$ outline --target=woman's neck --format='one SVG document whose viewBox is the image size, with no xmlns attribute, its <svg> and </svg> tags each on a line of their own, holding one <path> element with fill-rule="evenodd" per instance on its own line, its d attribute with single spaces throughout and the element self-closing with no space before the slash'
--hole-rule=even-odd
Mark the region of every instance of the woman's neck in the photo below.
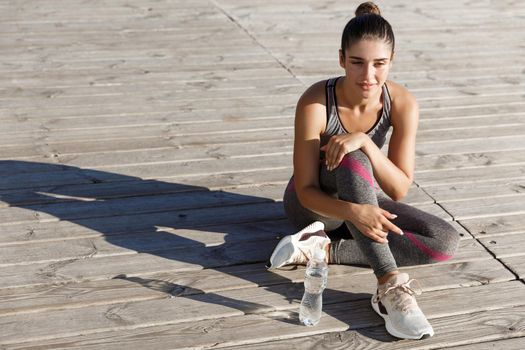
<svg viewBox="0 0 525 350">
<path fill-rule="evenodd" d="M 347 81 L 345 77 L 340 79 L 339 89 L 336 85 L 336 89 L 339 93 L 339 105 L 352 111 L 362 113 L 368 110 L 373 109 L 381 102 L 382 88 L 377 91 L 372 95 L 367 98 L 360 96 L 360 90 L 356 87 L 348 86 Z"/>
</svg>

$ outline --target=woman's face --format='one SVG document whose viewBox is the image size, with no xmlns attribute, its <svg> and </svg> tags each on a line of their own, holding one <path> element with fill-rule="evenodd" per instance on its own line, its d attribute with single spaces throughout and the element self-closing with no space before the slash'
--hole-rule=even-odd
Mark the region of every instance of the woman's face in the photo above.
<svg viewBox="0 0 525 350">
<path fill-rule="evenodd" d="M 354 93 L 360 94 L 362 98 L 367 98 L 378 93 L 387 78 L 391 65 L 393 55 L 389 44 L 381 40 L 360 40 L 345 50 L 345 55 L 344 57 L 341 49 L 339 53 L 341 67 L 345 69 L 347 82 Z"/>
</svg>

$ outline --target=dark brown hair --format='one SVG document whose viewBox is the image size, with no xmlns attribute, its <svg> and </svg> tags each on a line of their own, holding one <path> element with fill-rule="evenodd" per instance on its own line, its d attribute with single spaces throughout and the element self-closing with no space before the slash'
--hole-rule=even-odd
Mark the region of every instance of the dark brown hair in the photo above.
<svg viewBox="0 0 525 350">
<path fill-rule="evenodd" d="M 341 48 L 344 54 L 345 50 L 357 42 L 364 39 L 373 40 L 382 40 L 391 46 L 392 53 L 394 52 L 395 40 L 393 31 L 391 26 L 381 15 L 378 6 L 372 2 L 364 2 L 358 6 L 355 12 L 355 17 L 350 20 L 346 25 L 343 31 L 341 43 Z"/>
</svg>

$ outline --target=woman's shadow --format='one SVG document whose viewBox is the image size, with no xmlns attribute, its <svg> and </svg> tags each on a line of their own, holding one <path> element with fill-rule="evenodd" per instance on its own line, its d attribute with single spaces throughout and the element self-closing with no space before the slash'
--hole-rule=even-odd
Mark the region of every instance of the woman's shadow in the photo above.
<svg viewBox="0 0 525 350">
<path fill-rule="evenodd" d="M 264 288 L 283 297 L 290 305 L 299 301 L 303 292 L 302 283 L 293 281 L 279 274 L 266 271 L 264 265 L 281 235 L 294 233 L 295 229 L 286 221 L 281 203 L 268 198 L 222 191 L 212 191 L 205 187 L 143 179 L 125 175 L 64 165 L 21 161 L 1 160 L 0 165 L 0 200 L 12 207 L 28 209 L 38 217 L 38 222 L 53 221 L 70 222 L 87 232 L 100 236 L 112 245 L 123 248 L 127 254 L 148 254 L 167 259 L 178 264 L 173 273 L 206 269 L 216 269 Z M 171 296 L 188 298 L 205 303 L 212 303 L 237 309 L 246 314 L 259 313 L 275 310 L 275 306 L 231 298 L 187 285 L 149 277 L 128 270 L 124 267 L 117 267 L 108 278 L 123 279 Z M 327 289 L 324 294 L 325 304 L 369 298 L 370 294 L 353 293 Z M 38 231 L 30 227 L 26 236 L 34 240 L 39 239 Z M 298 322 L 297 312 L 293 317 L 281 317 L 282 322 Z M 97 258 L 97 246 L 88 257 Z M 65 255 L 55 262 L 76 258 Z M 383 335 L 378 335 L 378 339 L 385 340 Z M 342 312 L 331 313 L 335 317 Z"/>
</svg>

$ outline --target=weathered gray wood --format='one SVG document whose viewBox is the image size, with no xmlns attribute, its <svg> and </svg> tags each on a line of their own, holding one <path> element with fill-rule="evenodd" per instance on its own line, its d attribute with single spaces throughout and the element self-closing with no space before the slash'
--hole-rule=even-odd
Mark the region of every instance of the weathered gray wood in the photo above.
<svg viewBox="0 0 525 350">
<path fill-rule="evenodd" d="M 525 258 L 522 254 L 518 256 L 508 257 L 502 259 L 502 262 L 513 272 L 521 279 L 523 280 L 525 277 Z"/>
<path fill-rule="evenodd" d="M 160 179 L 167 177 L 174 179 L 181 179 L 209 174 L 217 175 L 228 173 L 243 172 L 249 170 L 279 170 L 288 169 L 291 174 L 291 152 L 278 155 L 272 154 L 264 154 L 258 157 L 222 158 L 220 153 L 212 154 L 206 159 L 190 161 L 175 161 L 168 163 L 114 165 L 100 166 L 96 168 L 79 170 L 75 172 L 46 173 L 45 175 L 28 173 L 17 176 L 6 176 L 0 179 L 0 189 L 14 189 L 28 187 L 47 186 L 63 182 L 67 184 L 86 183 L 98 181 L 119 181 L 136 179 L 138 177 L 144 179 Z M 515 180 L 523 179 L 525 172 L 525 165 L 502 165 L 497 167 L 462 168 L 458 169 L 452 168 L 433 171 L 427 170 L 417 171 L 415 180 L 420 186 L 461 184 L 502 179 Z M 279 181 L 285 181 L 287 177 L 283 177 Z M 30 162 L 27 166 L 33 166 Z"/>
<path fill-rule="evenodd" d="M 483 218 L 468 219 L 460 220 L 460 223 L 470 231 L 475 237 L 479 238 L 496 235 L 514 233 L 521 233 L 525 232 L 525 217 L 520 213 L 519 215 L 497 216 Z"/>
<path fill-rule="evenodd" d="M 174 193 L 137 196 L 122 196 L 125 198 L 100 198 L 89 194 L 85 197 L 81 197 L 75 194 L 63 196 L 69 199 L 66 204 L 61 202 L 62 193 L 50 193 L 40 192 L 36 194 L 44 200 L 43 204 L 33 204 L 27 205 L 7 202 L 8 198 L 4 198 L 5 203 L 11 205 L 6 208 L 0 209 L 0 223 L 11 225 L 24 222 L 46 222 L 62 220 L 75 221 L 81 219 L 119 216 L 125 215 L 163 212 L 205 208 L 270 202 L 282 200 L 285 184 L 277 185 L 266 185 L 221 191 L 206 191 L 208 189 L 191 186 L 177 186 L 173 191 Z M 414 188 L 412 196 L 415 202 L 422 210 L 426 210 L 444 218 L 449 217 L 438 207 L 422 192 L 416 192 L 417 188 Z M 54 203 L 55 194 L 59 200 Z M 404 202 L 410 203 L 410 198 Z"/>
<path fill-rule="evenodd" d="M 47 262 L 36 262 L 29 264 L 15 265 L 0 267 L 0 288 L 18 287 L 35 285 L 78 282 L 86 280 L 96 280 L 112 278 L 121 274 L 131 275 L 169 271 L 175 272 L 196 271 L 206 268 L 215 268 L 249 263 L 266 262 L 277 242 L 275 239 L 256 241 L 248 241 L 240 245 L 235 242 L 227 242 L 218 246 L 183 249 L 160 250 L 138 254 L 131 251 L 111 256 L 93 257 L 96 253 L 95 247 L 86 251 L 86 255 L 73 258 Z M 446 264 L 489 259 L 493 257 L 476 240 L 470 239 L 460 240 L 460 247 L 455 257 L 451 260 L 438 264 Z"/>
<path fill-rule="evenodd" d="M 525 213 L 525 195 L 517 195 L 517 196 L 486 198 L 480 198 L 471 200 L 448 202 L 442 204 L 443 208 L 453 216 L 457 220 L 468 219 L 480 217 L 507 215 L 515 215 Z M 525 165 L 523 169 L 525 172 Z"/>
<path fill-rule="evenodd" d="M 518 179 L 503 182 L 491 181 L 480 183 L 467 183 L 438 186 L 425 186 L 425 191 L 430 196 L 440 203 L 466 200 L 483 199 L 490 197 L 502 197 L 503 202 L 506 198 L 514 196 L 521 197 L 525 191 L 525 179 Z"/>
<path fill-rule="evenodd" d="M 174 232 L 170 224 L 163 223 L 168 227 L 161 226 L 160 221 L 151 221 L 163 216 L 175 216 L 184 222 L 185 218 L 195 215 L 204 215 L 201 207 L 195 210 L 178 211 L 175 213 L 142 215 L 142 222 L 135 225 L 132 229 L 128 228 L 136 214 L 132 217 L 123 216 L 119 217 L 111 215 L 107 218 L 99 217 L 80 218 L 70 221 L 75 226 L 82 225 L 65 241 L 55 241 L 48 243 L 49 238 L 45 239 L 40 238 L 41 242 L 37 245 L 12 245 L 0 246 L 0 266 L 6 266 L 32 262 L 63 261 L 73 259 L 78 256 L 87 257 L 99 257 L 133 253 L 137 252 L 160 251 L 184 248 L 188 246 L 196 246 L 195 255 L 200 245 L 205 244 L 207 248 L 223 242 L 223 235 L 208 240 L 204 242 L 194 241 L 189 234 L 182 238 L 168 233 Z M 274 235 L 267 236 L 267 230 L 262 230 L 262 234 L 239 235 L 240 240 L 252 242 L 259 239 L 274 237 Z M 40 232 L 38 224 L 32 224 L 30 236 L 26 234 L 21 241 L 11 241 L 11 243 L 19 243 L 28 242 L 29 236 L 31 241 L 36 243 L 34 236 L 39 236 Z M 417 207 L 429 212 L 447 219 L 446 213 L 439 212 L 440 208 L 432 205 L 422 205 Z M 75 237 L 88 235 L 96 229 L 105 239 L 74 239 Z M 214 209 L 208 211 L 209 222 L 217 223 L 221 220 L 213 218 Z M 237 240 L 230 235 L 226 235 L 228 244 L 232 244 Z M 27 233 L 29 222 L 20 228 Z M 240 218 L 236 218 L 222 223 L 235 223 Z M 9 225 L 4 229 L 9 232 L 13 229 L 13 225 Z M 105 222 L 114 224 L 113 228 L 104 226 Z M 204 222 L 192 225 L 198 229 Z M 111 236 L 121 233 L 128 233 L 124 236 Z M 134 235 L 129 235 L 129 231 L 140 232 Z M 183 227 L 192 227 L 187 222 Z M 117 226 L 114 222 L 120 222 L 122 226 Z M 270 204 L 266 210 L 272 210 Z M 115 245 L 124 249 L 115 249 Z M 265 254 L 269 256 L 271 249 Z M 230 212 L 235 210 L 229 207 Z M 259 207 L 255 201 L 254 206 Z M 249 217 L 243 220 L 248 221 Z M 241 205 L 246 203 L 240 202 Z"/>
<path fill-rule="evenodd" d="M 57 191 L 51 187 L 42 187 L 38 189 L 27 189 L 0 191 L 0 209 L 8 206 L 15 207 L 25 207 L 29 205 L 71 202 L 77 203 L 83 200 L 105 200 L 119 198 L 142 197 L 171 194 L 202 191 L 214 191 L 221 190 L 231 194 L 243 195 L 267 198 L 275 200 L 282 200 L 284 191 L 288 182 L 288 170 L 275 172 L 281 175 L 279 179 L 258 172 L 257 180 L 252 182 L 247 186 L 240 185 L 233 187 L 226 182 L 214 184 L 210 182 L 203 184 L 211 187 L 198 186 L 198 182 L 191 186 L 176 182 L 170 183 L 170 179 L 163 179 L 163 181 L 146 180 L 142 181 L 125 181 L 113 183 L 106 183 L 78 185 L 64 185 Z M 410 204 L 430 204 L 435 202 L 419 187 L 412 185 L 403 202 Z"/>
<path fill-rule="evenodd" d="M 498 235 L 497 237 L 485 238 L 481 238 L 478 240 L 498 258 L 507 257 L 521 255 L 525 255 L 523 248 L 525 241 L 525 234 L 506 234 L 504 235 Z"/>
<path fill-rule="evenodd" d="M 271 202 L 246 204 L 241 206 L 234 205 L 227 207 L 203 208 L 183 210 L 172 212 L 147 213 L 132 215 L 109 217 L 78 219 L 70 221 L 54 221 L 4 225 L 0 225 L 2 232 L 7 232 L 25 233 L 29 237 L 43 234 L 45 238 L 50 234 L 45 231 L 70 231 L 67 236 L 73 237 L 77 234 L 81 235 L 85 233 L 90 234 L 94 232 L 108 234 L 150 232 L 157 227 L 184 229 L 229 224 L 285 219 L 282 203 Z"/>
<path fill-rule="evenodd" d="M 378 4 L 396 32 L 396 56 L 389 78 L 409 88 L 419 102 L 421 119 L 417 142 L 416 183 L 406 201 L 451 221 L 463 235 L 457 257 L 437 265 L 405 268 L 423 282 L 426 292 L 419 303 L 430 315 L 437 335 L 422 342 L 392 341 L 364 298 L 374 287 L 374 275 L 365 267 L 331 266 L 324 321 L 315 330 L 295 325 L 304 268 L 268 273 L 261 265 L 282 235 L 296 231 L 286 220 L 279 201 L 292 170 L 293 115 L 298 97 L 313 82 L 343 73 L 336 60 L 342 26 L 352 15 L 355 3 L 280 0 L 246 3 L 236 0 L 193 1 L 97 0 L 0 2 L 0 28 L 4 34 L 0 64 L 0 112 L 2 116 L 0 148 L 0 301 L 1 345 L 7 335 L 20 344 L 1 348 L 176 348 L 184 345 L 227 346 L 271 348 L 442 348 L 490 341 L 503 346 L 524 340 L 522 281 L 505 282 L 523 277 L 522 233 L 522 193 L 524 141 L 522 33 L 525 8 L 520 2 L 484 3 L 465 0 L 418 3 L 418 7 L 406 7 L 397 0 Z M 224 189 L 220 195 L 206 190 Z M 167 291 L 179 297 L 167 299 Z"/>
<path fill-rule="evenodd" d="M 84 333 L 80 333 L 72 322 L 64 322 L 68 317 L 57 317 L 64 336 L 78 336 L 71 339 L 65 339 L 66 343 L 74 340 L 78 345 L 82 338 L 89 340 L 84 348 L 89 348 L 101 341 L 107 342 L 108 333 L 104 334 L 104 326 L 108 330 L 120 330 L 119 334 L 113 331 L 112 338 L 114 348 L 140 344 L 143 347 L 175 346 L 175 348 L 222 346 L 256 343 L 275 339 L 275 329 L 279 329 L 279 339 L 318 334 L 324 332 L 344 331 L 348 329 L 359 330 L 381 325 L 382 321 L 370 308 L 368 300 L 340 303 L 327 306 L 320 324 L 314 328 L 305 327 L 297 324 L 297 312 L 281 310 L 261 315 L 251 314 L 243 316 L 232 316 L 222 319 L 218 325 L 216 319 L 199 321 L 198 316 L 193 317 L 197 322 L 176 324 L 181 321 L 176 318 L 182 307 L 176 308 L 174 304 L 167 301 L 149 301 L 127 305 L 116 305 L 110 308 L 104 307 L 92 307 L 82 315 L 85 324 Z M 523 312 L 522 300 L 525 289 L 520 283 L 514 283 L 507 293 L 512 293 L 516 296 L 510 304 L 516 307 L 506 309 L 504 305 L 495 305 L 489 312 L 473 304 L 464 302 L 466 289 L 450 290 L 427 293 L 419 298 L 421 304 L 431 319 L 439 317 L 446 318 L 449 323 L 456 319 L 456 328 L 459 321 L 472 323 L 473 318 L 482 320 L 500 318 L 505 315 L 507 322 L 516 323 L 511 332 L 516 336 L 525 334 L 519 312 Z M 6 328 L 5 344 L 30 340 L 35 341 L 50 339 L 43 328 L 37 326 L 42 323 L 37 313 L 30 318 L 23 315 L 28 329 L 34 331 L 20 340 L 19 332 Z M 223 300 L 221 305 L 210 303 L 206 306 L 210 311 L 223 309 L 223 315 L 238 315 L 242 313 L 224 305 L 228 302 Z M 156 327 L 136 327 L 138 322 L 151 326 L 151 312 L 144 313 L 144 308 L 157 306 L 155 304 L 163 305 L 157 310 Z M 493 323 L 488 321 L 488 327 L 483 327 L 481 332 L 477 332 L 475 337 L 479 341 L 494 336 Z M 479 293 L 479 301 L 495 299 L 487 287 Z M 451 301 L 443 306 L 437 306 L 434 299 L 446 295 Z M 154 329 L 158 329 L 154 339 L 146 334 Z M 128 339 L 131 327 L 134 327 L 134 339 Z M 96 317 L 96 313 L 105 313 L 107 317 Z M 497 298 L 498 302 L 505 303 L 504 298 Z M 442 320 L 438 318 L 434 322 L 440 325 Z M 503 284 L 497 284 L 493 286 L 502 288 Z M 53 346 L 58 347 L 56 339 Z M 92 323 L 91 329 L 85 329 Z M 443 340 L 436 337 L 434 341 Z M 80 335 L 92 333 L 87 336 Z"/>
<path fill-rule="evenodd" d="M 3 147 L 0 155 L 5 158 L 16 157 L 36 161 L 48 161 L 50 157 L 55 157 L 57 161 L 74 164 L 86 158 L 99 157 L 106 158 L 111 157 L 116 158 L 108 152 L 118 146 L 120 159 L 136 159 L 136 153 L 145 152 L 154 154 L 163 152 L 171 154 L 183 153 L 187 159 L 192 159 L 193 146 L 201 147 L 214 145 L 252 143 L 256 140 L 262 143 L 261 150 L 271 151 L 271 142 L 287 142 L 289 146 L 293 136 L 292 121 L 285 118 L 274 124 L 273 120 L 246 122 L 220 123 L 227 128 L 223 130 L 207 131 L 203 130 L 203 125 L 195 124 L 188 125 L 194 128 L 195 132 L 180 133 L 180 127 L 173 123 L 162 125 L 156 130 L 150 128 L 150 132 L 158 136 L 147 137 L 144 132 L 138 133 L 140 126 L 131 129 L 116 131 L 105 139 L 94 130 L 79 137 L 88 139 L 84 141 L 61 142 L 49 143 L 38 145 L 11 145 Z M 436 130 L 418 137 L 418 152 L 425 153 L 420 148 L 429 148 L 423 143 L 435 141 L 478 139 L 485 134 L 495 138 L 514 135 L 520 130 L 515 124 L 500 128 L 488 127 L 482 130 L 458 129 L 453 133 Z M 474 162 L 485 164 L 490 161 L 496 164 L 512 162 L 524 162 L 522 153 L 519 148 L 514 147 L 513 152 L 503 151 L 476 153 L 437 155 L 432 157 L 440 156 L 438 167 L 442 166 L 441 162 L 457 160 L 457 166 L 466 166 Z M 422 160 L 431 163 L 433 158 L 422 153 Z M 129 136 L 126 140 L 122 138 L 123 133 Z M 97 141 L 89 140 L 97 137 Z M 237 146 L 238 151 L 244 149 Z M 182 147 L 184 152 L 178 151 Z"/>
<path fill-rule="evenodd" d="M 272 199 L 265 195 L 263 191 L 256 192 L 263 196 L 244 195 L 219 191 L 194 191 L 189 188 L 187 192 L 173 194 L 113 199 L 103 201 L 96 198 L 92 200 L 78 200 L 65 205 L 60 203 L 39 205 L 25 205 L 21 208 L 12 207 L 0 209 L 0 224 L 8 224 L 31 221 L 44 222 L 62 220 L 75 221 L 79 219 L 149 213 L 195 209 L 233 205 L 241 205 L 245 203 L 253 203 L 272 202 Z"/>
<path fill-rule="evenodd" d="M 199 206 L 193 209 L 186 209 L 182 208 L 175 211 L 152 211 L 147 207 L 133 214 L 119 215 L 106 214 L 92 217 L 89 212 L 84 214 L 82 210 L 73 211 L 72 216 L 62 221 L 58 212 L 43 209 L 42 220 L 36 220 L 31 217 L 22 217 L 0 225 L 0 232 L 5 232 L 6 237 L 2 239 L 3 243 L 26 242 L 34 239 L 43 240 L 81 237 L 106 236 L 127 233 L 153 233 L 161 227 L 187 229 L 216 225 L 284 219 L 285 215 L 282 207 L 282 203 L 250 196 L 240 196 L 241 201 L 237 201 L 236 195 L 231 195 L 231 203 L 223 203 L 220 207 L 214 206 L 207 208 Z M 434 204 L 422 204 L 415 207 L 449 221 L 452 217 L 440 207 Z M 57 230 L 70 231 L 66 234 L 56 234 Z M 56 204 L 62 209 L 64 205 Z M 40 214 L 35 213 L 38 219 Z M 51 214 L 46 217 L 45 213 Z"/>
<path fill-rule="evenodd" d="M 521 180 L 525 177 L 525 165 L 503 165 L 499 166 L 491 166 L 467 168 L 451 169 L 428 170 L 424 172 L 417 172 L 415 175 L 415 182 L 422 187 L 431 186 L 449 186 L 452 184 L 463 184 L 492 181 Z"/>
<path fill-rule="evenodd" d="M 477 349 L 479 345 L 489 341 L 494 341 L 495 348 L 499 350 L 498 344 L 506 344 L 508 338 L 515 337 L 517 343 L 523 345 L 525 332 L 523 330 L 523 308 L 490 311 L 440 318 L 432 321 L 436 336 L 422 341 L 401 341 L 387 334 L 383 326 L 358 330 L 353 332 L 339 331 L 322 335 L 316 335 L 285 340 L 281 340 L 250 345 L 245 344 L 238 346 L 224 347 L 229 350 L 238 349 L 265 349 L 270 348 L 280 350 L 291 349 L 340 348 L 363 349 L 442 349 L 465 344 L 476 344 L 471 347 Z"/>
<path fill-rule="evenodd" d="M 501 340 L 478 343 L 468 345 L 448 347 L 445 349 L 450 350 L 492 350 L 496 349 L 515 350 L 520 350 L 524 347 L 525 343 L 525 338 L 520 337 L 518 338 L 514 338 Z"/>
<path fill-rule="evenodd" d="M 247 291 L 229 292 L 234 289 L 243 289 L 257 287 L 265 287 L 288 298 L 296 299 L 294 304 L 301 298 L 303 267 L 297 270 L 283 271 L 278 274 L 274 272 L 267 272 L 260 264 L 255 268 L 245 267 L 245 271 L 238 269 L 209 269 L 187 274 L 183 272 L 175 274 L 168 273 L 152 275 L 138 276 L 54 286 L 40 286 L 4 289 L 0 289 L 0 316 L 85 307 L 93 305 L 107 305 L 117 303 L 166 298 L 172 296 L 186 296 L 207 293 L 213 293 L 240 300 L 246 300 L 249 295 L 253 295 L 249 300 L 256 303 L 255 297 L 264 298 L 269 295 L 262 289 L 248 293 Z M 407 269 L 412 278 L 416 278 L 426 291 L 473 286 L 508 281 L 514 277 L 500 264 L 493 260 L 485 260 L 445 265 L 428 265 Z M 347 295 L 335 292 L 337 290 L 347 291 L 373 290 L 375 281 L 370 269 L 359 269 L 351 267 L 334 265 L 330 267 L 329 288 L 325 297 L 326 304 L 359 299 L 363 294 Z M 295 283 L 292 289 L 291 282 Z"/>
</svg>

